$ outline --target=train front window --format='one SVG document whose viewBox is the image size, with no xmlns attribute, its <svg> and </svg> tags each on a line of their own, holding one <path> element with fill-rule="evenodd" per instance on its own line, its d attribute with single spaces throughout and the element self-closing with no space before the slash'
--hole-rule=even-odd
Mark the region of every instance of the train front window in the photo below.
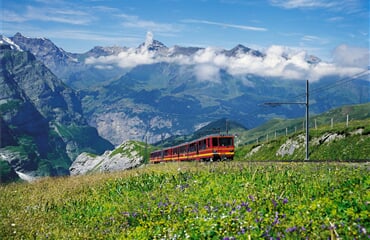
<svg viewBox="0 0 370 240">
<path fill-rule="evenodd" d="M 220 143 L 220 146 L 231 146 L 233 145 L 232 140 L 232 138 L 221 138 L 219 139 Z"/>
</svg>

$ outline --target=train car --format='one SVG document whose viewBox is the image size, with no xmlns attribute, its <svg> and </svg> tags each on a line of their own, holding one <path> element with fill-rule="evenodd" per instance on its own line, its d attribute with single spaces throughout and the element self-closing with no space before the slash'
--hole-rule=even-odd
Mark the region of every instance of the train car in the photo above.
<svg viewBox="0 0 370 240">
<path fill-rule="evenodd" d="M 150 162 L 155 163 L 173 161 L 212 161 L 229 160 L 233 160 L 235 147 L 234 146 L 234 136 L 230 135 L 208 135 L 210 136 L 203 137 L 193 141 L 155 151 L 150 154 Z"/>
</svg>

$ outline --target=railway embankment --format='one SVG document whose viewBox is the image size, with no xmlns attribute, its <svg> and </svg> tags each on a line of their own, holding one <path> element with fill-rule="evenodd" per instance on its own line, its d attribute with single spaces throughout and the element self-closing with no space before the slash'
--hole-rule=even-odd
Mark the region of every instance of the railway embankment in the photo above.
<svg viewBox="0 0 370 240">
<path fill-rule="evenodd" d="M 324 126 L 320 128 L 310 130 L 308 147 L 310 160 L 327 161 L 370 161 L 370 119 L 352 121 L 350 127 L 345 123 L 341 123 L 334 127 L 328 126 Z M 246 160 L 250 161 L 257 160 L 304 160 L 306 148 L 305 133 L 301 131 L 287 136 L 283 136 L 253 143 L 238 147 L 236 151 L 236 159 L 241 161 Z"/>
</svg>

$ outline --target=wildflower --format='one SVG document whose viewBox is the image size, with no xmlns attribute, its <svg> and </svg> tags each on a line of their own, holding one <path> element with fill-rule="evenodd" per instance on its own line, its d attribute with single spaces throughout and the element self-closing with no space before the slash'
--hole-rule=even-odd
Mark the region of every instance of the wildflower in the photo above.
<svg viewBox="0 0 370 240">
<path fill-rule="evenodd" d="M 364 234 L 368 233 L 367 232 L 365 228 L 363 227 L 361 227 L 361 232 Z"/>
<path fill-rule="evenodd" d="M 250 204 L 247 202 L 242 202 L 241 205 L 242 207 L 246 207 Z"/>
<path fill-rule="evenodd" d="M 240 235 L 241 235 L 245 234 L 245 230 L 242 226 L 239 233 L 238 231 L 239 236 Z"/>
<path fill-rule="evenodd" d="M 275 225 L 279 223 L 279 219 L 278 212 L 277 213 L 276 211 L 274 220 L 272 224 L 273 225 Z"/>
<path fill-rule="evenodd" d="M 255 219 L 256 223 L 262 222 L 263 220 L 263 218 L 261 217 L 259 218 L 257 218 Z"/>
<path fill-rule="evenodd" d="M 277 206 L 277 202 L 273 199 L 272 198 L 272 202 L 274 206 L 275 209 Z"/>
<path fill-rule="evenodd" d="M 291 233 L 297 230 L 297 227 L 295 226 L 289 228 L 288 229 L 287 227 L 286 232 Z"/>
<path fill-rule="evenodd" d="M 287 204 L 288 203 L 288 199 L 286 198 L 283 199 L 283 204 Z"/>
<path fill-rule="evenodd" d="M 122 215 L 129 217 L 130 215 L 130 213 L 128 212 L 122 212 Z"/>
</svg>

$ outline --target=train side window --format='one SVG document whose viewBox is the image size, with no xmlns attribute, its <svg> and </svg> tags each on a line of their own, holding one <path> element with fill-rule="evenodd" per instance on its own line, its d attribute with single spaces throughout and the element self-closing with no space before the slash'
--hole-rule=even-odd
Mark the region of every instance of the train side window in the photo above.
<svg viewBox="0 0 370 240">
<path fill-rule="evenodd" d="M 212 138 L 212 145 L 213 147 L 218 146 L 219 146 L 218 142 L 218 138 Z"/>
<path fill-rule="evenodd" d="M 202 150 L 206 149 L 206 139 L 203 140 L 202 139 L 199 143 L 199 147 L 201 151 Z"/>
<path fill-rule="evenodd" d="M 220 138 L 220 145 L 223 146 L 230 146 L 234 145 L 232 143 L 232 138 Z"/>
<path fill-rule="evenodd" d="M 186 146 L 181 146 L 180 151 L 180 153 L 185 153 L 186 151 Z"/>
</svg>

